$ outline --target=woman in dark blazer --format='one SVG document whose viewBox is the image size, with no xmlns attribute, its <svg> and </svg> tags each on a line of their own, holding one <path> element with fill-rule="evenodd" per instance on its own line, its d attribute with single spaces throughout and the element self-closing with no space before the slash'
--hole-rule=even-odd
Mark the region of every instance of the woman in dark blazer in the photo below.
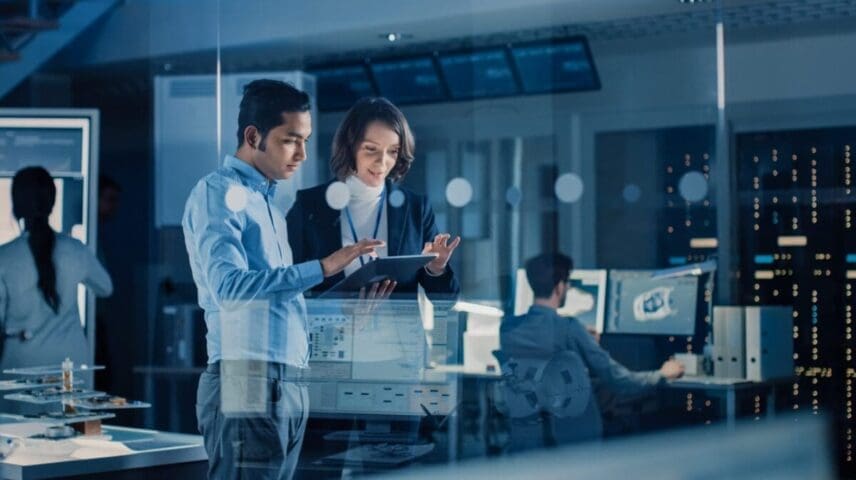
<svg viewBox="0 0 856 480">
<path fill-rule="evenodd" d="M 324 257 L 344 246 L 366 237 L 386 241 L 386 246 L 376 250 L 379 256 L 392 256 L 437 253 L 437 258 L 408 278 L 400 279 L 395 287 L 395 296 L 414 296 L 420 284 L 431 299 L 438 300 L 451 300 L 456 298 L 461 288 L 448 262 L 461 239 L 438 231 L 432 209 L 426 197 L 414 193 L 397 185 L 407 173 L 414 158 L 414 140 L 405 117 L 395 105 L 383 98 L 363 98 L 351 108 L 335 134 L 330 165 L 336 179 L 325 184 L 299 191 L 295 203 L 287 216 L 288 235 L 295 263 Z M 334 182 L 344 182 L 350 195 L 347 206 L 341 210 L 332 209 L 327 200 L 328 190 Z M 323 292 L 371 259 L 359 258 L 338 275 L 329 278 L 313 289 L 314 294 Z"/>
</svg>

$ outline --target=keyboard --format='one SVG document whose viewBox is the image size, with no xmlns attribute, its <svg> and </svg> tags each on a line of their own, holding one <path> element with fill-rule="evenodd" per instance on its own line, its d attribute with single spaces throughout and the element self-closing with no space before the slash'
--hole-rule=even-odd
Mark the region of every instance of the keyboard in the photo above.
<svg viewBox="0 0 856 480">
<path fill-rule="evenodd" d="M 417 442 L 419 435 L 415 432 L 379 432 L 352 430 L 345 430 L 343 431 L 334 431 L 323 436 L 324 440 L 332 442 L 378 443 L 389 443 L 412 444 Z"/>
<path fill-rule="evenodd" d="M 349 449 L 343 452 L 325 457 L 320 460 L 321 463 L 343 464 L 347 466 L 385 466 L 392 467 L 411 462 L 431 452 L 435 448 L 433 443 L 414 445 L 410 444 L 380 443 L 376 444 L 363 445 Z"/>
</svg>

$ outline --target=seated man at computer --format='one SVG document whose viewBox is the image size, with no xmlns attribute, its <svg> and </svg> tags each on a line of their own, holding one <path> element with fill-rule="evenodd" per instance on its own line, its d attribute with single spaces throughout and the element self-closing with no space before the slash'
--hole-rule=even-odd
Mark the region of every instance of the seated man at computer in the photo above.
<svg viewBox="0 0 856 480">
<path fill-rule="evenodd" d="M 591 384 L 591 377 L 595 377 L 601 386 L 622 395 L 634 395 L 652 388 L 667 379 L 679 378 L 683 373 L 683 365 L 673 360 L 666 360 L 658 371 L 632 372 L 611 358 L 579 321 L 556 314 L 566 297 L 572 260 L 563 254 L 542 254 L 527 261 L 525 266 L 527 279 L 534 293 L 534 302 L 527 313 L 503 321 L 500 330 L 501 351 L 496 352 L 506 379 L 502 388 L 500 401 L 511 418 L 510 451 L 600 439 L 604 430 L 600 412 Z"/>
</svg>

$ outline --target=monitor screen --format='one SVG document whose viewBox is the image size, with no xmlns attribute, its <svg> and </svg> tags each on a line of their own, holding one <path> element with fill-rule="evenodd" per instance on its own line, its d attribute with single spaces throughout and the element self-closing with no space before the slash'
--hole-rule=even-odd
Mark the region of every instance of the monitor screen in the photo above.
<svg viewBox="0 0 856 480">
<path fill-rule="evenodd" d="M 607 282 L 607 270 L 593 269 L 591 270 L 573 270 L 570 275 L 568 291 L 566 295 L 564 305 L 556 311 L 560 316 L 574 317 L 584 325 L 600 333 L 604 331 L 604 324 Z M 514 314 L 519 315 L 525 314 L 534 301 L 534 295 L 526 277 L 525 269 L 517 269 Z"/>
<path fill-rule="evenodd" d="M 360 98 L 377 95 L 364 65 L 357 64 L 310 71 L 309 73 L 315 76 L 317 84 L 317 104 L 320 111 L 332 111 L 347 110 Z"/>
<path fill-rule="evenodd" d="M 432 376 L 425 371 L 428 361 L 428 345 L 419 306 L 415 300 L 387 300 L 369 315 L 351 315 L 353 301 L 315 299 L 306 301 L 310 328 L 310 371 L 309 392 L 313 415 L 338 416 L 343 415 L 424 416 L 423 406 L 433 414 L 446 415 L 454 408 L 456 395 L 455 385 L 443 376 Z M 446 346 L 434 344 L 433 349 Z"/>
<path fill-rule="evenodd" d="M 80 175 L 84 170 L 84 164 L 89 154 L 88 133 L 89 123 L 84 119 L 36 119 L 0 118 L 0 171 L 5 176 L 11 176 L 18 170 L 28 166 L 39 165 L 50 171 L 52 175 Z"/>
<path fill-rule="evenodd" d="M 426 56 L 408 59 L 371 63 L 371 70 L 381 95 L 398 104 L 435 102 L 445 99 L 445 94 L 432 58 Z"/>
<path fill-rule="evenodd" d="M 490 49 L 488 50 L 443 54 L 439 58 L 439 63 L 450 94 L 453 99 L 463 99 L 515 95 L 519 90 L 504 49 Z"/>
<path fill-rule="evenodd" d="M 581 37 L 554 43 L 537 43 L 511 47 L 511 54 L 520 77 L 524 93 L 541 93 L 563 91 L 572 91 L 595 90 L 600 89 L 600 82 L 586 40 Z"/>
<path fill-rule="evenodd" d="M 614 270 L 609 272 L 609 286 L 606 321 L 606 333 L 613 333 L 694 336 L 698 309 L 699 284 L 697 276 L 688 276 L 660 279 L 652 279 L 652 271 L 638 270 Z"/>
</svg>

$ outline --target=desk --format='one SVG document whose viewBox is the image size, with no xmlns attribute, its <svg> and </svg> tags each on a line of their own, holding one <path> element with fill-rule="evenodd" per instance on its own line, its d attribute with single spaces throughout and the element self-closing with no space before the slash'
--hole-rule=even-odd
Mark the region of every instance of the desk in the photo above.
<svg viewBox="0 0 856 480">
<path fill-rule="evenodd" d="M 16 480 L 81 477 L 113 479 L 124 478 L 204 478 L 207 468 L 207 458 L 201 436 L 169 433 L 157 431 L 104 425 L 104 435 L 111 438 L 77 436 L 75 440 L 84 440 L 83 444 L 72 444 L 71 440 L 49 441 L 39 441 L 53 448 L 49 453 L 27 445 L 20 446 L 10 457 L 0 463 L 0 478 Z M 27 422 L 25 418 L 8 415 L 0 415 L 0 425 Z"/>
<path fill-rule="evenodd" d="M 775 397 L 776 387 L 781 384 L 791 382 L 790 378 L 759 382 L 742 379 L 735 379 L 707 376 L 686 376 L 679 379 L 668 381 L 666 384 L 668 388 L 686 390 L 700 390 L 710 395 L 724 398 L 726 425 L 728 429 L 733 429 L 736 423 L 736 405 L 738 393 L 761 390 L 765 392 L 765 408 L 767 419 L 775 416 Z"/>
</svg>

